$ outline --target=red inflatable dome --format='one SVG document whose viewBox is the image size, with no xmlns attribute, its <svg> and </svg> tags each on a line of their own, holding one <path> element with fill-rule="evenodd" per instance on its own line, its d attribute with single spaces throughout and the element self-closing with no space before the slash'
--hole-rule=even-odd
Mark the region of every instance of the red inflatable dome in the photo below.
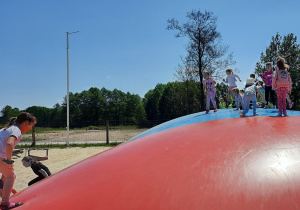
<svg viewBox="0 0 300 210">
<path fill-rule="evenodd" d="M 300 116 L 294 116 L 275 118 L 265 116 L 255 117 L 214 119 L 213 116 L 221 115 L 229 111 L 225 110 L 207 115 L 200 113 L 184 117 L 165 124 L 166 129 L 158 129 L 143 135 L 109 150 L 94 156 L 64 170 L 12 196 L 11 201 L 23 201 L 24 205 L 16 208 L 22 210 L 85 210 L 89 209 L 142 210 L 168 210 L 231 209 L 248 210 L 259 209 L 300 209 L 300 131 L 299 126 Z M 171 123 L 179 125 L 167 127 Z M 204 117 L 208 119 L 194 121 Z M 181 125 L 182 120 L 187 122 Z"/>
</svg>

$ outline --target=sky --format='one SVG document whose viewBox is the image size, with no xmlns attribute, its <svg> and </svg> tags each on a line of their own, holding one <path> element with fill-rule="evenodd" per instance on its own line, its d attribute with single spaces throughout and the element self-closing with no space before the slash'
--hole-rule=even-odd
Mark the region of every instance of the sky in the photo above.
<svg viewBox="0 0 300 210">
<path fill-rule="evenodd" d="M 242 87 L 245 81 L 254 70 L 256 62 L 260 60 L 260 55 L 270 43 L 273 36 L 278 33 L 283 36 L 292 33 L 296 36 L 300 35 L 299 19 L 300 0 L 273 1 L 259 0 L 246 1 L 234 0 L 105 0 L 0 0 L 0 64 L 1 80 L 0 111 L 7 105 L 23 110 L 31 106 L 41 106 L 51 108 L 57 103 L 61 104 L 67 94 L 67 32 L 80 32 L 69 35 L 69 90 L 73 93 L 79 93 L 92 87 L 103 88 L 110 90 L 118 89 L 126 93 L 137 94 L 143 98 L 145 94 L 159 83 L 165 84 L 174 81 L 174 76 L 177 67 L 181 62 L 180 56 L 186 56 L 187 38 L 175 38 L 175 30 L 166 30 L 168 24 L 166 20 L 174 18 L 181 24 L 187 21 L 186 14 L 192 10 L 211 11 L 217 18 L 217 30 L 222 34 L 222 43 L 229 46 L 228 52 L 232 52 L 236 63 L 232 68 L 238 70 L 243 83 L 237 81 L 238 87 Z"/>
</svg>

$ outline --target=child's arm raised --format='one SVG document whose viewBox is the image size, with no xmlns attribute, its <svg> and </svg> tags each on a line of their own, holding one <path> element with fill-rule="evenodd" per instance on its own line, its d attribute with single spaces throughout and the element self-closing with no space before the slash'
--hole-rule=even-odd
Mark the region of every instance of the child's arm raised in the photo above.
<svg viewBox="0 0 300 210">
<path fill-rule="evenodd" d="M 239 76 L 240 75 L 235 74 L 235 75 L 239 80 L 241 83 L 242 81 Z"/>
<path fill-rule="evenodd" d="M 265 75 L 261 74 L 258 75 L 265 81 Z"/>
</svg>

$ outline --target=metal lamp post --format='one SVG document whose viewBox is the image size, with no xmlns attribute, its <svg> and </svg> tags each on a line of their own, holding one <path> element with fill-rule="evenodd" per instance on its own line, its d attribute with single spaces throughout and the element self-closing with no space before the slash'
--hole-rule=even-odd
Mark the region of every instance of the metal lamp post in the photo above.
<svg viewBox="0 0 300 210">
<path fill-rule="evenodd" d="M 67 34 L 67 146 L 69 146 L 69 132 L 70 134 L 69 129 L 69 51 L 68 53 L 69 49 L 69 43 L 68 38 L 69 40 L 69 34 L 72 34 L 80 32 L 78 31 L 74 32 L 66 32 Z"/>
</svg>

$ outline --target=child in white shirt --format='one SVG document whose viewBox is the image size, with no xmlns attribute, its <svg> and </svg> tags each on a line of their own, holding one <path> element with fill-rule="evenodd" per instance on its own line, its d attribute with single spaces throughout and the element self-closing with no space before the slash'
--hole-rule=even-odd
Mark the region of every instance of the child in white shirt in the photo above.
<svg viewBox="0 0 300 210">
<path fill-rule="evenodd" d="M 232 91 L 232 89 L 237 87 L 236 82 L 236 78 L 238 78 L 240 82 L 242 82 L 240 78 L 237 74 L 234 74 L 232 69 L 231 68 L 227 68 L 229 69 L 226 69 L 226 73 L 227 75 L 226 79 L 224 79 L 222 80 L 226 83 L 228 83 L 228 94 L 229 98 L 234 97 L 234 95 Z"/>
</svg>

